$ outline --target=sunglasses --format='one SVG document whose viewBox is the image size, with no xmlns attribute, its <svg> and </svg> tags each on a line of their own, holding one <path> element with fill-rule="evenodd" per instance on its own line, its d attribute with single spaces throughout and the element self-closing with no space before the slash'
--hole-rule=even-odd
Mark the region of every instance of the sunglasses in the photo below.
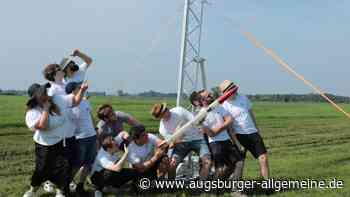
<svg viewBox="0 0 350 197">
<path fill-rule="evenodd" d="M 68 64 L 69 67 L 78 66 L 74 61 L 70 61 Z"/>
</svg>

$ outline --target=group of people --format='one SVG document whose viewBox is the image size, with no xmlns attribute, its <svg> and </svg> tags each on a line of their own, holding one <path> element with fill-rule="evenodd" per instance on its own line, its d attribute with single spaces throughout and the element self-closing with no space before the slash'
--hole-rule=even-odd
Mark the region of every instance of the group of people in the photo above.
<svg viewBox="0 0 350 197">
<path fill-rule="evenodd" d="M 76 189 L 76 193 L 80 196 L 88 196 L 83 184 L 89 175 L 95 189 L 95 197 L 102 196 L 103 187 L 113 186 L 117 188 L 129 182 L 136 182 L 142 178 L 157 179 L 162 178 L 174 179 L 176 175 L 176 168 L 192 150 L 199 155 L 200 159 L 199 179 L 205 180 L 214 179 L 241 179 L 246 149 L 259 160 L 261 177 L 267 179 L 269 175 L 267 152 L 257 126 L 250 102 L 246 96 L 238 93 L 232 96 L 220 106 L 209 112 L 201 123 L 188 129 L 174 141 L 170 140 L 175 132 L 182 126 L 195 117 L 197 111 L 204 107 L 208 107 L 215 99 L 212 93 L 206 90 L 191 93 L 190 100 L 195 110 L 191 112 L 182 107 L 169 108 L 166 103 L 155 103 L 151 110 L 151 116 L 160 121 L 159 126 L 159 136 L 148 132 L 144 125 L 131 115 L 120 111 L 115 111 L 111 105 L 105 104 L 97 109 L 98 124 L 95 126 L 90 104 L 86 97 L 88 85 L 85 81 L 86 72 L 92 62 L 91 58 L 79 50 L 75 50 L 68 58 L 63 58 L 60 64 L 50 64 L 44 67 L 43 74 L 48 83 L 42 84 L 32 84 L 28 90 L 29 99 L 26 103 L 27 107 L 25 121 L 29 129 L 33 131 L 33 137 L 35 144 L 35 169 L 31 179 L 30 188 L 22 197 L 32 197 L 44 182 L 50 181 L 56 188 L 56 197 L 71 196 L 70 186 L 75 176 L 79 174 Z M 231 81 L 226 80 L 218 87 L 223 94 L 235 86 Z M 124 123 L 131 126 L 128 132 L 124 130 Z M 76 58 L 80 58 L 83 62 L 80 66 L 76 62 Z"/>
</svg>

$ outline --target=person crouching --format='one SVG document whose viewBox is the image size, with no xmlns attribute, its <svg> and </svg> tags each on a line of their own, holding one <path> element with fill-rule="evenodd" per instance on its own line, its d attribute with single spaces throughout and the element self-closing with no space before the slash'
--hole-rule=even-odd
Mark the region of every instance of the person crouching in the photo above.
<svg viewBox="0 0 350 197">
<path fill-rule="evenodd" d="M 117 136 L 115 140 L 110 133 L 103 132 L 99 137 L 101 146 L 94 163 L 92 172 L 93 172 L 91 179 L 92 183 L 96 186 L 95 197 L 99 197 L 102 196 L 102 192 L 103 187 L 110 186 L 118 188 L 132 180 L 136 181 L 138 177 L 138 173 L 135 169 L 123 168 L 125 161 L 126 163 L 128 153 L 128 149 L 125 144 L 123 144 L 120 136 Z M 120 149 L 124 149 L 124 153 L 119 160 L 117 154 L 117 152 L 122 150 Z M 119 146 L 122 145 L 122 147 Z"/>
<path fill-rule="evenodd" d="M 144 126 L 140 124 L 130 128 L 130 135 L 132 140 L 128 147 L 129 149 L 128 162 L 132 165 L 133 169 L 136 169 L 140 174 L 140 178 L 147 178 L 152 180 L 160 178 L 164 178 L 168 173 L 167 171 L 169 168 L 169 159 L 167 155 L 167 149 L 168 145 L 165 141 L 160 139 L 156 136 L 147 132 Z"/>
</svg>

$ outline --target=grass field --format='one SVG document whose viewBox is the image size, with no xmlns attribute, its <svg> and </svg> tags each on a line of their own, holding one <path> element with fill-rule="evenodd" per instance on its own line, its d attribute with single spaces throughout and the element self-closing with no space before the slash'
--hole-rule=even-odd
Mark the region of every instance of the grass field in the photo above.
<svg viewBox="0 0 350 197">
<path fill-rule="evenodd" d="M 334 178 L 344 181 L 344 187 L 340 189 L 329 189 L 291 190 L 275 193 L 271 196 L 321 196 L 326 197 L 335 196 L 350 196 L 350 189 L 348 185 L 350 181 L 350 122 L 341 114 L 337 112 L 330 106 L 324 103 L 254 103 L 254 109 L 256 113 L 258 124 L 262 131 L 263 138 L 268 149 L 271 174 L 275 179 L 286 179 L 299 180 L 306 179 L 329 180 Z M 0 197 L 20 197 L 28 187 L 34 164 L 32 133 L 24 126 L 24 114 L 26 97 L 10 96 L 0 96 Z M 116 109 L 130 113 L 146 125 L 149 131 L 156 131 L 159 124 L 150 117 L 149 110 L 155 100 L 147 99 L 128 99 L 101 97 L 91 99 L 94 109 L 100 104 L 106 102 L 111 102 Z M 248 155 L 243 179 L 258 179 L 258 166 L 257 161 L 252 159 L 251 155 Z M 350 105 L 342 105 L 346 110 L 350 112 Z M 174 99 L 168 102 L 174 105 Z"/>
</svg>

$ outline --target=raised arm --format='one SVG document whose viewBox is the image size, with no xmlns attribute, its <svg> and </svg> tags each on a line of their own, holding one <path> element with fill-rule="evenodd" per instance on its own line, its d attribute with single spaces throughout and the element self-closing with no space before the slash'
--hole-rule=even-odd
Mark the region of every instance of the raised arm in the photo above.
<svg viewBox="0 0 350 197">
<path fill-rule="evenodd" d="M 135 119 L 137 118 L 132 117 L 131 115 L 128 119 L 127 123 L 131 126 L 135 126 L 139 124 L 139 122 Z"/>
<path fill-rule="evenodd" d="M 76 56 L 82 59 L 87 65 L 88 66 L 90 66 L 93 60 L 92 59 L 92 58 L 85 54 L 80 51 L 81 50 L 76 49 L 75 51 L 74 49 L 72 56 Z"/>
<path fill-rule="evenodd" d="M 73 97 L 73 101 L 72 103 L 73 107 L 79 105 L 84 96 L 85 92 L 88 88 L 88 84 L 87 83 L 83 83 L 80 88 L 77 94 Z"/>
</svg>

